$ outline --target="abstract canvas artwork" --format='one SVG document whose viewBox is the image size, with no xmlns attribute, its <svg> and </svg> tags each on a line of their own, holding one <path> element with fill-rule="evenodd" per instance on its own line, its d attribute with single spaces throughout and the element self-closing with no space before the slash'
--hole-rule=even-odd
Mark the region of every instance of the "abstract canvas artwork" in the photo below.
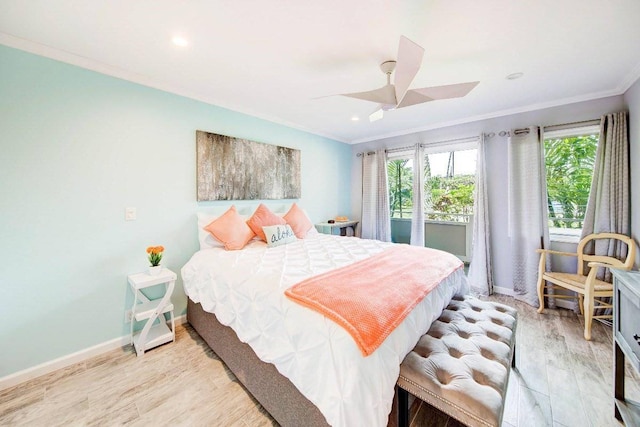
<svg viewBox="0 0 640 427">
<path fill-rule="evenodd" d="M 201 131 L 196 131 L 197 164 L 197 201 L 232 200 L 279 199 L 295 199 L 301 197 L 300 169 L 300 150 Z"/>
</svg>

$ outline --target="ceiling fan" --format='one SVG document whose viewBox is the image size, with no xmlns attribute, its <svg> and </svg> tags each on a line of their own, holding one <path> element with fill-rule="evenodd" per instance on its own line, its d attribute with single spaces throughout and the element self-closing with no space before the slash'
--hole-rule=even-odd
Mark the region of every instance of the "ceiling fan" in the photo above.
<svg viewBox="0 0 640 427">
<path fill-rule="evenodd" d="M 420 69 L 425 49 L 401 35 L 398 50 L 397 61 L 391 60 L 383 62 L 380 67 L 387 77 L 387 85 L 371 91 L 344 94 L 340 95 L 348 97 L 379 103 L 378 108 L 368 117 L 371 122 L 382 119 L 385 111 L 396 109 L 436 100 L 465 97 L 480 81 L 416 89 L 408 89 Z M 394 84 L 391 84 L 391 74 L 395 71 Z"/>
</svg>

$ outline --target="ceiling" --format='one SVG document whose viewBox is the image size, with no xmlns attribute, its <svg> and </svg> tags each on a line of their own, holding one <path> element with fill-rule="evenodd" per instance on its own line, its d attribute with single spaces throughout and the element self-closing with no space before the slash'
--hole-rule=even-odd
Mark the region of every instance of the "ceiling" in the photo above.
<svg viewBox="0 0 640 427">
<path fill-rule="evenodd" d="M 481 119 L 623 93 L 640 75 L 640 0 L 468 0 L 446 1 L 376 0 L 239 0 L 233 1 L 191 0 L 111 0 L 107 1 L 61 0 L 0 0 L 0 43 L 280 123 L 345 142 L 356 143 Z M 465 98 L 436 101 L 387 112 L 383 119 L 369 124 L 368 117 L 377 105 L 366 101 L 330 95 L 370 90 L 385 85 L 385 77 L 378 67 L 381 62 L 395 58 L 401 34 L 425 48 L 425 58 L 411 88 L 477 81 L 481 83 Z M 180 48 L 171 42 L 177 34 L 190 43 Z M 519 71 L 525 74 L 521 79 L 507 81 L 506 76 Z"/>
</svg>

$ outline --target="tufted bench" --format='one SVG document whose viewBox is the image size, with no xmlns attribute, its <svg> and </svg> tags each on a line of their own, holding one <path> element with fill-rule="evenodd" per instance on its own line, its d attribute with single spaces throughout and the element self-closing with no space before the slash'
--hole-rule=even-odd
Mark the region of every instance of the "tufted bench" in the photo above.
<svg viewBox="0 0 640 427">
<path fill-rule="evenodd" d="M 517 321 L 517 310 L 502 304 L 482 301 L 470 296 L 456 296 L 402 362 L 398 382 L 398 423 L 400 427 L 407 426 L 409 421 L 408 392 L 468 426 L 501 426 L 510 367 L 515 365 L 515 333 Z"/>
</svg>

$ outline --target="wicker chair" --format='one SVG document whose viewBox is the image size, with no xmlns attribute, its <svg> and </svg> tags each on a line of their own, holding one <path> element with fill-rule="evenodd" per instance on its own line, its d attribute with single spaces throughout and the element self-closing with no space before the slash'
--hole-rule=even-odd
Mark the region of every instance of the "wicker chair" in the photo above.
<svg viewBox="0 0 640 427">
<path fill-rule="evenodd" d="M 579 242 L 576 253 L 571 253 L 542 249 L 537 250 L 541 255 L 539 265 L 539 271 L 537 288 L 540 306 L 537 313 L 542 313 L 544 309 L 544 296 L 551 296 L 558 298 L 577 298 L 580 311 L 584 316 L 585 325 L 584 336 L 586 340 L 591 340 L 591 332 L 592 318 L 612 318 L 612 314 L 604 314 L 594 315 L 594 309 L 613 309 L 612 303 L 604 302 L 600 298 L 613 297 L 613 285 L 609 283 L 596 278 L 598 267 L 613 268 L 628 270 L 632 268 L 635 258 L 635 244 L 633 239 L 624 235 L 609 233 L 599 233 L 586 236 Z M 627 255 L 624 261 L 608 256 L 589 255 L 584 253 L 584 249 L 587 243 L 597 239 L 615 239 L 627 245 Z M 546 254 L 577 257 L 577 274 L 546 271 Z M 566 289 L 577 293 L 577 295 L 561 295 L 544 293 L 546 289 Z"/>
</svg>

